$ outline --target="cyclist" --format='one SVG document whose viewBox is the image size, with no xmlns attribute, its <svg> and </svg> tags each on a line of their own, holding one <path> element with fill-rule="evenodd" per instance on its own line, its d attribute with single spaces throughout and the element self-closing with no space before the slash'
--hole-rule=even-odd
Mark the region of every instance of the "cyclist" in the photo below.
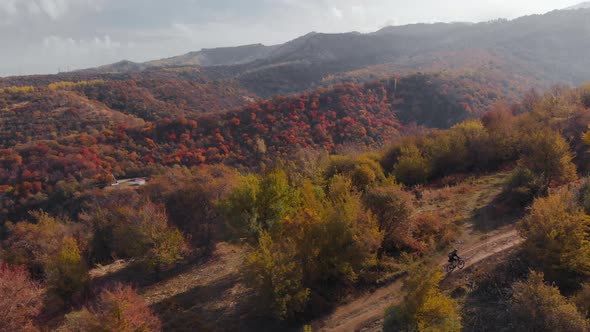
<svg viewBox="0 0 590 332">
<path fill-rule="evenodd" d="M 450 253 L 448 254 L 449 260 L 450 263 L 457 262 L 461 259 L 460 258 L 458 255 L 458 251 L 459 250 L 455 249 Z"/>
</svg>

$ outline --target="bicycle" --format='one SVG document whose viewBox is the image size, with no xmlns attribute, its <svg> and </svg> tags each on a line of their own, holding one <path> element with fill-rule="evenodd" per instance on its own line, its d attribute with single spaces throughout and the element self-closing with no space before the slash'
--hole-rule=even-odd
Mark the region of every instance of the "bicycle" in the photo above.
<svg viewBox="0 0 590 332">
<path fill-rule="evenodd" d="M 453 271 L 457 268 L 461 270 L 463 269 L 465 265 L 465 261 L 463 259 L 459 258 L 459 259 L 453 261 L 446 265 L 446 269 L 447 273 L 451 273 Z"/>
</svg>

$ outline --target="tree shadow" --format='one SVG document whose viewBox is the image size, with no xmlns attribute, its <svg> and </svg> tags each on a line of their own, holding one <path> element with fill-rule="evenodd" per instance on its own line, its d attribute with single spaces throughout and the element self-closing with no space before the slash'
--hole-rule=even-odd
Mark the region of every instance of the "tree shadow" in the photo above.
<svg viewBox="0 0 590 332">
<path fill-rule="evenodd" d="M 162 321 L 164 331 L 243 331 L 247 332 L 262 331 L 298 331 L 299 329 L 281 322 L 269 317 L 268 313 L 261 312 L 256 308 L 260 307 L 256 302 L 256 297 L 248 291 L 236 297 L 236 287 L 240 287 L 239 275 L 233 274 L 217 280 L 209 284 L 195 287 L 187 291 L 153 304 L 152 308 Z"/>
<path fill-rule="evenodd" d="M 512 295 L 512 284 L 517 281 L 525 279 L 529 275 L 529 270 L 526 259 L 519 250 L 513 250 L 508 253 L 507 257 L 502 257 L 502 262 L 491 269 L 483 269 L 474 274 L 473 284 L 470 285 L 471 291 L 464 292 L 460 289 L 455 289 L 451 294 L 460 297 L 464 296 L 463 317 L 463 331 L 488 331 L 492 332 L 505 331 L 514 331 L 511 324 L 510 307 L 510 303 Z"/>
<path fill-rule="evenodd" d="M 129 284 L 139 288 L 143 288 L 151 286 L 157 283 L 164 282 L 192 269 L 196 266 L 207 264 L 213 257 L 207 256 L 188 259 L 164 268 L 160 272 L 153 269 L 147 268 L 138 262 L 133 261 L 124 263 L 124 266 L 113 271 L 92 279 L 91 288 L 100 288 L 106 285 L 117 283 Z"/>
<path fill-rule="evenodd" d="M 505 226 L 514 224 L 523 217 L 525 211 L 525 207 L 515 207 L 510 205 L 503 196 L 501 193 L 494 198 L 494 200 L 487 205 L 474 211 L 470 218 L 470 222 L 473 224 L 474 230 L 482 232 L 488 232 L 493 231 Z"/>
</svg>

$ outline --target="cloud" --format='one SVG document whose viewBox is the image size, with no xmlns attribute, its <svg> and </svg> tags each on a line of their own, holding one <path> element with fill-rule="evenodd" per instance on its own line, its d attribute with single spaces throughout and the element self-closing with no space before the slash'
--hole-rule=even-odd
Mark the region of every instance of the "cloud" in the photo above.
<svg viewBox="0 0 590 332">
<path fill-rule="evenodd" d="M 177 55 L 205 47 L 209 48 L 254 43 L 274 44 L 281 43 L 313 31 L 330 33 L 352 31 L 370 32 L 381 28 L 383 22 L 390 24 L 405 24 L 418 22 L 449 21 L 475 21 L 543 12 L 572 5 L 575 0 L 491 0 L 483 2 L 468 0 L 455 0 L 452 6 L 438 0 L 417 0 L 410 2 L 399 0 L 161 0 L 0 0 L 0 39 L 3 43 L 0 59 L 0 76 L 16 74 L 51 73 L 67 65 L 73 68 L 92 67 L 121 60 L 144 61 Z"/>
<path fill-rule="evenodd" d="M 64 15 L 69 11 L 70 7 L 70 1 L 66 0 L 39 0 L 39 3 L 37 4 L 44 13 L 54 20 L 58 19 Z"/>
<path fill-rule="evenodd" d="M 44 16 L 54 21 L 62 18 L 74 11 L 96 11 L 101 9 L 106 0 L 0 0 L 0 17 L 4 20 L 3 24 L 13 24 L 19 22 L 19 19 L 26 18 L 32 18 L 40 16 Z"/>
<path fill-rule="evenodd" d="M 43 45 L 43 50 L 49 55 L 68 57 L 78 57 L 92 55 L 96 56 L 106 53 L 113 53 L 124 47 L 122 43 L 114 41 L 107 35 L 100 37 L 96 37 L 92 39 L 82 40 L 76 40 L 72 38 L 65 38 L 53 35 L 44 38 L 42 43 Z"/>
<path fill-rule="evenodd" d="M 0 14 L 4 14 L 8 16 L 13 16 L 17 14 L 18 10 L 16 4 L 16 0 L 2 0 L 4 1 L 0 1 Z"/>
<path fill-rule="evenodd" d="M 331 10 L 332 15 L 336 18 L 339 19 L 343 19 L 343 12 L 339 9 L 335 7 L 332 7 Z"/>
</svg>

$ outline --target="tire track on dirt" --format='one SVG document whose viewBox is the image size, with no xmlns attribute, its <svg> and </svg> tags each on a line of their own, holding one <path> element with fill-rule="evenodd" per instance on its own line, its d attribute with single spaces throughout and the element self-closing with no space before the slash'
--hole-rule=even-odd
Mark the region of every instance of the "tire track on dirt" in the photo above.
<svg viewBox="0 0 590 332">
<path fill-rule="evenodd" d="M 393 304 L 399 303 L 403 296 L 401 289 L 403 284 L 403 279 L 400 279 L 369 294 L 366 294 L 354 300 L 335 309 L 330 315 L 317 320 L 312 323 L 313 331 L 379 331 L 386 308 Z M 489 236 L 483 243 L 478 243 L 469 247 L 464 248 L 462 252 L 466 262 L 466 267 L 473 265 L 489 257 L 506 250 L 515 247 L 523 241 L 515 229 Z M 446 258 L 439 262 L 439 265 L 443 266 L 447 263 Z"/>
</svg>

